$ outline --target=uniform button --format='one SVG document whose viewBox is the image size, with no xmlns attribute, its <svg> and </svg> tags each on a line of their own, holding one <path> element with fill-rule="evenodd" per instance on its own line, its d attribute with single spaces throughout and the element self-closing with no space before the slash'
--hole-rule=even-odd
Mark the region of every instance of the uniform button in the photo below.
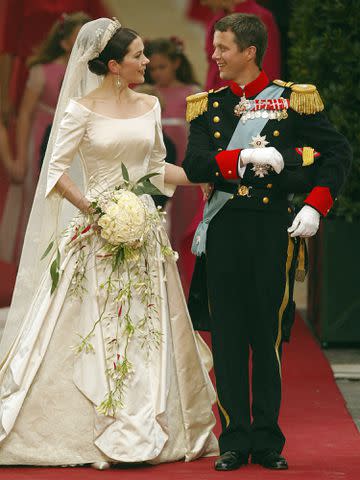
<svg viewBox="0 0 360 480">
<path fill-rule="evenodd" d="M 219 102 L 218 101 L 214 101 L 213 103 L 213 107 L 216 108 L 220 107 L 219 106 Z"/>
<path fill-rule="evenodd" d="M 276 129 L 273 133 L 273 136 L 278 137 L 280 134 L 281 133 L 277 130 Z"/>
<path fill-rule="evenodd" d="M 228 170 L 228 174 L 231 175 L 232 173 L 232 171 L 230 170 Z"/>
<path fill-rule="evenodd" d="M 221 137 L 221 133 L 218 131 L 217 130 L 214 134 L 214 136 L 217 140 L 218 139 Z"/>
<path fill-rule="evenodd" d="M 215 172 L 215 176 L 219 176 L 220 175 L 219 172 Z"/>
<path fill-rule="evenodd" d="M 223 149 L 219 147 L 217 150 L 220 151 L 224 150 Z"/>
<path fill-rule="evenodd" d="M 270 183 L 269 184 L 268 183 L 266 187 L 268 188 L 266 189 L 271 189 L 273 185 Z"/>
<path fill-rule="evenodd" d="M 263 201 L 264 204 L 268 204 L 269 202 L 269 198 L 267 197 L 263 197 L 262 201 Z"/>
<path fill-rule="evenodd" d="M 218 116 L 214 116 L 213 118 L 213 122 L 215 123 L 219 123 L 220 119 Z"/>
<path fill-rule="evenodd" d="M 288 212 L 289 214 L 292 213 L 292 210 L 289 206 L 288 208 Z"/>
</svg>

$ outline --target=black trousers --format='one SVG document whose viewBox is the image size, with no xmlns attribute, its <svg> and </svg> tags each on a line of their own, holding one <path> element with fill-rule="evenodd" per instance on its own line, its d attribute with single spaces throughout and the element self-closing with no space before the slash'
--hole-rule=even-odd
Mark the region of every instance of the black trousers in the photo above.
<svg viewBox="0 0 360 480">
<path fill-rule="evenodd" d="M 278 202 L 275 208 L 270 207 L 259 210 L 247 210 L 239 203 L 242 199 L 229 201 L 210 223 L 207 238 L 206 258 L 208 291 L 214 361 L 220 415 L 222 423 L 222 432 L 220 438 L 220 451 L 237 450 L 246 455 L 250 453 L 262 453 L 272 450 L 281 452 L 285 442 L 285 438 L 278 424 L 278 420 L 281 398 L 281 373 L 282 319 L 289 300 L 289 270 L 293 260 L 293 241 L 288 237 L 287 229 L 291 221 L 286 202 Z M 252 353 L 252 376 L 250 385 L 249 370 L 249 358 Z M 253 402 L 250 407 L 250 394 Z"/>
</svg>

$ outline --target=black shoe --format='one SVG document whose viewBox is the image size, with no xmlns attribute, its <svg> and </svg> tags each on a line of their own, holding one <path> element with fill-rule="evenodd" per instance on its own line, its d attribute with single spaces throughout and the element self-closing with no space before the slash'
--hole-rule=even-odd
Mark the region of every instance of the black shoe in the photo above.
<svg viewBox="0 0 360 480">
<path fill-rule="evenodd" d="M 288 465 L 286 459 L 278 453 L 274 451 L 263 454 L 256 454 L 252 455 L 251 463 L 255 464 L 259 464 L 265 468 L 277 470 L 283 470 L 288 469 Z"/>
<path fill-rule="evenodd" d="M 236 451 L 227 451 L 220 456 L 215 462 L 215 470 L 221 471 L 234 470 L 239 468 L 243 465 L 245 465 L 248 463 L 248 459 L 245 455 L 240 452 Z"/>
</svg>

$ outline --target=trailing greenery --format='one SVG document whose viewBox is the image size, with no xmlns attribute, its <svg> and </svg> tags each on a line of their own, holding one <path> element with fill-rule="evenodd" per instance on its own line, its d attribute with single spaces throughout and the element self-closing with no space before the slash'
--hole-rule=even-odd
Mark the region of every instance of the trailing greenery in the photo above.
<svg viewBox="0 0 360 480">
<path fill-rule="evenodd" d="M 360 219 L 360 87 L 359 83 L 360 75 L 360 37 L 358 31 L 360 23 L 360 0 L 308 0 L 293 3 L 289 34 L 291 44 L 289 52 L 289 62 L 290 80 L 302 83 L 312 83 L 316 85 L 325 104 L 326 112 L 330 120 L 347 138 L 353 148 L 354 158 L 351 172 L 346 184 L 332 211 L 333 216 L 344 218 L 349 221 Z"/>
</svg>

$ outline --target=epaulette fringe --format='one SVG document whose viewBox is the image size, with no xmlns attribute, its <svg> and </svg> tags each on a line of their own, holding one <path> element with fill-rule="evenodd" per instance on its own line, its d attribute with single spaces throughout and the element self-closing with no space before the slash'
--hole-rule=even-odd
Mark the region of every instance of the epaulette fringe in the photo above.
<svg viewBox="0 0 360 480">
<path fill-rule="evenodd" d="M 309 84 L 296 84 L 292 82 L 285 82 L 281 80 L 274 80 L 274 84 L 284 87 L 291 88 L 290 103 L 290 107 L 295 111 L 300 114 L 314 114 L 320 112 L 324 109 L 324 105 L 319 93 L 315 85 Z"/>
<path fill-rule="evenodd" d="M 197 117 L 206 111 L 208 107 L 208 92 L 202 92 L 195 94 L 191 95 L 186 98 L 187 103 L 186 116 L 186 121 L 190 122 Z"/>
</svg>

